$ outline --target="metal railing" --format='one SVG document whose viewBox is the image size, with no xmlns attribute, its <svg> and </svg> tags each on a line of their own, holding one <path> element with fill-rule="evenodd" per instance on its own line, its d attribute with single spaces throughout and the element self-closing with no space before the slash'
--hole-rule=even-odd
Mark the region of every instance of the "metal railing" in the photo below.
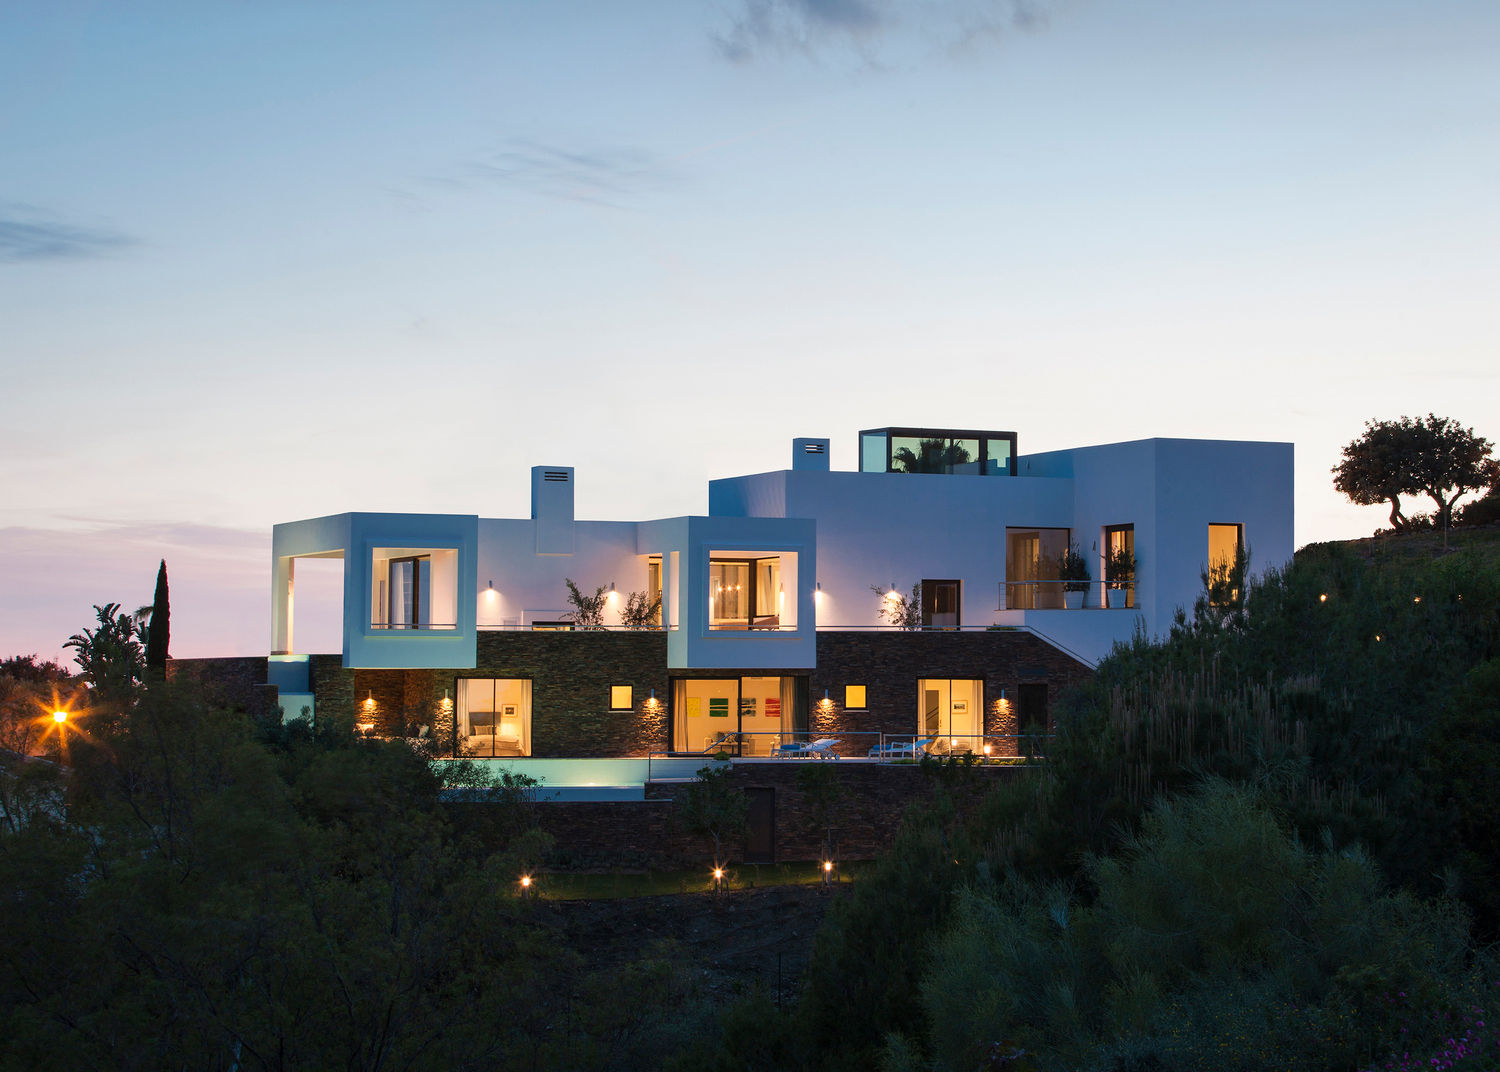
<svg viewBox="0 0 1500 1072">
<path fill-rule="evenodd" d="M 882 763 L 915 763 L 926 757 L 941 761 L 952 757 L 980 765 L 1018 765 L 1045 760 L 1050 734 L 917 735 L 859 731 L 826 733 L 728 731 L 717 736 L 703 751 L 652 751 L 647 755 L 647 780 L 693 777 L 698 769 L 715 761 L 798 761 L 843 760 Z"/>
<path fill-rule="evenodd" d="M 1006 580 L 998 582 L 998 595 L 996 611 L 1066 609 L 1066 595 L 1070 592 L 1084 596 L 1082 609 L 1122 609 L 1133 601 L 1134 583 L 1118 586 L 1102 580 L 1076 580 L 1046 579 L 1042 580 Z M 1111 608 L 1108 604 L 1110 591 L 1124 593 L 1125 597 L 1118 607 Z M 1021 589 L 1014 594 L 1008 589 Z"/>
<path fill-rule="evenodd" d="M 976 763 L 1012 763 L 1044 759 L 1046 746 L 1052 734 L 991 734 L 882 734 L 878 748 L 870 751 L 869 758 L 890 762 L 899 761 L 914 762 L 925 756 L 941 759 L 949 757 L 972 757 Z"/>
</svg>

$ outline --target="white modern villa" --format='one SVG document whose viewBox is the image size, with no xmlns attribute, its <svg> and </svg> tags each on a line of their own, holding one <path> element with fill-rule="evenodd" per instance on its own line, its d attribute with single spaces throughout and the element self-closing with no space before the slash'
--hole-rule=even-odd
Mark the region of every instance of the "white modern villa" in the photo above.
<svg viewBox="0 0 1500 1072">
<path fill-rule="evenodd" d="M 710 482 L 708 515 L 612 522 L 576 519 L 573 468 L 545 464 L 532 469 L 529 516 L 507 519 L 455 514 L 347 513 L 276 525 L 273 532 L 272 646 L 267 676 L 285 712 L 351 719 L 367 733 L 434 735 L 447 755 L 495 757 L 637 757 L 730 749 L 736 756 L 781 756 L 815 738 L 838 738 L 838 754 L 863 757 L 903 739 L 959 751 L 999 748 L 1021 727 L 1045 725 L 1049 699 L 1140 627 L 1152 635 L 1166 631 L 1175 608 L 1193 606 L 1204 569 L 1250 547 L 1254 571 L 1287 563 L 1293 553 L 1293 446 L 1287 443 L 1149 439 L 1025 455 L 1012 432 L 890 427 L 860 432 L 855 471 L 832 471 L 829 439 L 794 439 L 788 468 Z M 294 573 L 299 558 L 336 558 L 343 562 L 343 645 L 337 654 L 299 652 L 294 629 Z M 601 629 L 576 630 L 565 579 L 587 593 L 607 589 Z M 1071 548 L 1079 551 L 1090 581 L 1063 580 L 1060 561 Z M 632 592 L 661 608 L 646 622 L 624 620 Z M 1105 569 L 1111 550 L 1136 564 L 1124 578 Z M 912 609 L 900 627 L 891 621 L 904 603 Z"/>
</svg>

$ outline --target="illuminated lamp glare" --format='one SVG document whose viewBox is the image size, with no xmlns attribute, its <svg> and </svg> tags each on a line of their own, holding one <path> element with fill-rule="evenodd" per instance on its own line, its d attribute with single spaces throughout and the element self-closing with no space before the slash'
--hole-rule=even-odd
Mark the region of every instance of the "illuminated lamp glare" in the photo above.
<svg viewBox="0 0 1500 1072">
<path fill-rule="evenodd" d="M 54 711 L 52 714 L 53 721 L 59 724 L 66 723 L 69 714 L 64 710 L 59 709 Z"/>
</svg>

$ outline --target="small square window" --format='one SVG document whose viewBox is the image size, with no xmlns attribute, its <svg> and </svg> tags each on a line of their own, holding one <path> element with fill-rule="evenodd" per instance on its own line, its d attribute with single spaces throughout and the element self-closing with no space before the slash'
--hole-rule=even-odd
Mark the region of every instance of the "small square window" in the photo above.
<svg viewBox="0 0 1500 1072">
<path fill-rule="evenodd" d="M 616 685 L 610 687 L 610 707 L 614 710 L 627 710 L 633 708 L 633 687 L 628 685 Z"/>
<path fill-rule="evenodd" d="M 863 709 L 867 707 L 866 685 L 845 685 L 845 707 L 852 709 Z"/>
</svg>

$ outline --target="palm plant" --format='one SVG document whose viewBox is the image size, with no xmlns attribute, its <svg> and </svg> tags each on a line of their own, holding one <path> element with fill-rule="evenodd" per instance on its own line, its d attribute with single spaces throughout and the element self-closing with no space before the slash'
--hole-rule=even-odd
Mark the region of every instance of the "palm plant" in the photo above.
<svg viewBox="0 0 1500 1072">
<path fill-rule="evenodd" d="M 896 471 L 907 473 L 947 473 L 955 466 L 970 462 L 972 457 L 967 449 L 960 443 L 942 438 L 921 439 L 916 452 L 908 447 L 901 447 L 892 453 L 892 463 Z"/>
</svg>

